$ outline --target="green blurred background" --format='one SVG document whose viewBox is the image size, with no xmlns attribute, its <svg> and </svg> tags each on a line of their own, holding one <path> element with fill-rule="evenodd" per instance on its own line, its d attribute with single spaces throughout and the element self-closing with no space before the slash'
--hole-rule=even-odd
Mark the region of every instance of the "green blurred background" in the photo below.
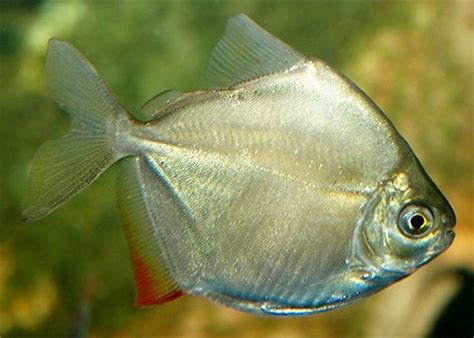
<svg viewBox="0 0 474 338">
<path fill-rule="evenodd" d="M 197 337 L 220 336 L 275 337 L 394 336 L 424 336 L 432 332 L 434 323 L 443 309 L 462 287 L 462 278 L 451 272 L 460 269 L 471 273 L 474 269 L 474 204 L 473 76 L 474 6 L 471 1 L 437 2 L 367 2 L 349 1 L 327 2 L 279 1 L 84 1 L 0 0 L 0 225 L 0 336 L 67 336 L 74 333 L 95 336 L 184 336 Z M 128 253 L 115 202 L 115 169 L 110 170 L 88 189 L 49 217 L 33 224 L 23 224 L 19 221 L 29 167 L 35 151 L 43 141 L 61 136 L 67 129 L 68 121 L 47 94 L 44 83 L 43 64 L 48 38 L 55 37 L 71 42 L 91 60 L 124 106 L 134 112 L 151 96 L 166 89 L 189 90 L 201 88 L 208 58 L 213 46 L 223 32 L 226 20 L 239 12 L 244 12 L 265 28 L 304 54 L 321 58 L 342 71 L 368 93 L 383 109 L 412 146 L 431 175 L 454 206 L 458 219 L 456 241 L 447 252 L 409 278 L 368 299 L 336 311 L 303 318 L 262 318 L 234 311 L 196 297 L 185 297 L 161 307 L 139 309 L 134 306 L 134 283 Z M 472 302 L 465 312 L 472 317 Z"/>
</svg>

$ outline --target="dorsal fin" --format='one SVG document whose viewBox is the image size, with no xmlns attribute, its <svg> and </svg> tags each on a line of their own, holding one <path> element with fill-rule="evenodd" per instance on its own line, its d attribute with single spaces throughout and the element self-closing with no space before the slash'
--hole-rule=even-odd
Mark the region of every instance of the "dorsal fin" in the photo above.
<svg viewBox="0 0 474 338">
<path fill-rule="evenodd" d="M 206 83 L 211 87 L 219 87 L 226 88 L 238 83 L 255 78 L 291 68 L 294 64 L 306 62 L 306 58 L 302 55 L 263 29 L 244 14 L 240 14 L 228 20 L 224 34 L 221 38 L 212 52 L 206 75 Z"/>
<path fill-rule="evenodd" d="M 171 90 L 166 90 L 156 95 L 147 101 L 141 108 L 141 114 L 140 119 L 145 121 L 149 121 L 154 119 L 158 119 L 168 114 L 170 111 L 163 108 L 171 102 L 182 96 L 183 94 L 182 92 Z"/>
</svg>

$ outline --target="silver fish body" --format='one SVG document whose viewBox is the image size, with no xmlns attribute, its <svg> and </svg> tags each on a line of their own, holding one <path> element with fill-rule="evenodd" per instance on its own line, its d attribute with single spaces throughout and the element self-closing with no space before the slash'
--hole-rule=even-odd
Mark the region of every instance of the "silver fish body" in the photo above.
<svg viewBox="0 0 474 338">
<path fill-rule="evenodd" d="M 225 34 L 215 49 L 209 68 L 210 83 L 220 88 L 187 93 L 167 92 L 149 101 L 142 109 L 142 123 L 126 113 L 107 90 L 91 66 L 67 43 L 52 40 L 46 64 L 49 84 L 54 98 L 73 118 L 72 130 L 65 139 L 73 149 L 80 135 L 100 138 L 93 147 L 96 157 L 79 182 L 69 185 L 68 191 L 46 192 L 34 175 L 51 167 L 52 150 L 39 151 L 33 166 L 33 186 L 25 213 L 26 220 L 45 216 L 85 187 L 110 165 L 121 158 L 119 180 L 119 201 L 133 261 L 137 285 L 137 302 L 141 305 L 160 304 L 184 293 L 200 295 L 248 312 L 267 314 L 297 315 L 325 311 L 369 295 L 408 275 L 446 249 L 453 241 L 455 217 L 452 208 L 422 168 L 411 149 L 377 106 L 350 81 L 322 61 L 305 58 L 260 28 L 247 17 L 240 15 L 230 20 Z M 80 87 L 62 75 L 71 66 L 84 74 Z M 66 180 L 79 160 L 60 166 Z M 68 153 L 64 142 L 51 148 Z M 99 103 L 100 109 L 91 114 L 91 102 Z"/>
</svg>

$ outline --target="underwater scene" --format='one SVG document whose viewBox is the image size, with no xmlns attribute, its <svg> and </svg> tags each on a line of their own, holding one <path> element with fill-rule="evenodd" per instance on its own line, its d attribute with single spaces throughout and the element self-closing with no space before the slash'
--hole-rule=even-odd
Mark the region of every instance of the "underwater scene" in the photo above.
<svg viewBox="0 0 474 338">
<path fill-rule="evenodd" d="M 474 115 L 474 5 L 468 1 L 399 1 L 383 2 L 361 1 L 226 1 L 152 0 L 96 1 L 1 0 L 0 7 L 0 337 L 415 337 L 469 337 L 474 335 Z M 30 175 L 39 167 L 33 159 L 38 148 L 46 141 L 62 138 L 67 132 L 71 121 L 56 102 L 70 82 L 82 94 L 85 86 L 73 84 L 81 71 L 95 77 L 84 57 L 91 62 L 115 97 L 128 112 L 146 114 L 161 121 L 174 121 L 159 110 L 183 99 L 182 93 L 213 87 L 226 87 L 244 82 L 236 105 L 245 105 L 245 80 L 275 69 L 264 64 L 281 62 L 277 57 L 299 60 L 291 51 L 281 55 L 267 42 L 247 18 L 243 14 L 304 56 L 318 58 L 345 75 L 378 105 L 409 145 L 439 190 L 428 183 L 428 199 L 438 197 L 452 219 L 442 221 L 454 225 L 455 241 L 437 242 L 442 248 L 431 253 L 429 264 L 420 257 L 414 267 L 409 258 L 395 262 L 407 266 L 409 276 L 373 294 L 387 285 L 376 286 L 350 304 L 333 310 L 330 304 L 323 312 L 298 317 L 274 307 L 274 316 L 263 315 L 265 308 L 239 306 L 211 292 L 219 289 L 185 288 L 183 279 L 178 279 L 179 288 L 161 275 L 157 279 L 170 289 L 155 300 L 149 293 L 149 273 L 169 271 L 136 264 L 155 264 L 138 260 L 133 241 L 137 235 L 127 222 L 146 210 L 138 206 L 121 217 L 118 206 L 134 193 L 122 183 L 127 153 L 109 162 L 110 170 L 92 175 L 87 168 L 77 174 L 77 192 L 94 180 L 93 184 L 64 205 L 68 199 L 52 201 L 39 193 L 31 203 Z M 215 242 L 229 238 L 237 243 L 219 260 L 233 266 L 208 265 L 214 276 L 232 276 L 232 269 L 241 282 L 247 263 L 239 270 L 232 260 L 246 250 L 245 240 L 277 238 L 273 236 L 232 234 L 222 238 L 213 230 Z M 339 160 L 357 158 L 358 168 L 384 167 L 391 157 L 380 154 L 392 143 L 388 140 L 373 143 L 373 153 L 365 159 L 352 153 L 324 155 Z M 294 207 L 310 205 L 309 198 L 292 198 L 291 183 L 278 200 L 288 202 L 281 206 L 266 209 L 266 219 L 279 221 Z M 242 48 L 251 45 L 239 29 L 254 37 L 263 54 L 253 55 L 262 65 L 239 71 L 249 59 L 232 49 L 233 37 Z M 188 126 L 181 136 L 170 127 L 160 129 L 159 138 L 170 129 L 185 144 L 187 135 L 198 135 L 204 144 L 208 136 L 220 134 L 220 124 L 211 122 L 192 134 Z M 230 216 L 250 222 L 263 213 L 259 209 L 262 193 L 255 184 L 256 201 Z M 358 135 L 342 117 L 336 122 L 346 126 L 339 137 L 352 145 L 370 143 L 370 135 Z M 62 175 L 49 175 L 49 180 L 32 176 L 44 190 L 69 189 Z M 209 179 L 203 188 L 176 185 L 177 197 L 204 193 L 221 183 Z M 296 174 L 290 180 L 304 180 L 303 173 L 291 159 L 304 156 L 297 146 L 283 169 Z M 211 218 L 223 201 L 217 199 L 215 205 L 198 204 L 192 211 Z M 268 163 L 279 154 L 263 158 L 266 145 L 259 144 L 246 159 Z M 181 171 L 186 179 L 209 169 L 202 162 Z M 58 103 L 71 114 L 69 103 L 87 107 L 87 103 L 71 96 Z M 415 238 L 425 229 L 411 217 L 407 232 Z M 282 280 L 288 275 L 288 285 L 302 285 L 289 269 L 280 273 Z M 341 216 L 359 207 L 345 202 L 339 207 Z M 227 27 L 227 40 L 221 40 L 218 51 L 213 50 L 233 16 L 234 28 Z M 326 237 L 338 244 L 352 234 L 333 236 L 331 232 Z M 224 180 L 228 186 L 249 180 L 228 176 Z M 424 224 L 434 217 L 428 210 L 416 219 Z M 73 127 L 98 123 L 95 114 L 92 120 L 73 122 Z M 45 170 L 60 166 L 52 155 Z M 277 136 L 268 146 L 284 150 Z M 160 176 L 168 158 L 156 162 Z M 225 107 L 224 99 L 215 101 L 215 111 Z M 337 278 L 333 290 L 345 290 Z M 151 196 L 154 190 L 143 184 L 141 188 Z M 136 162 L 136 168 L 145 163 L 155 163 L 151 156 L 145 162 Z M 323 205 L 319 194 L 314 196 L 315 205 Z M 214 246 L 206 244 L 202 252 L 212 252 Z M 153 122 L 143 123 L 142 136 Z M 183 109 L 202 99 L 186 101 Z M 317 313 L 298 309 L 293 314 Z M 241 224 L 222 221 L 223 227 Z M 310 264 L 302 270 L 317 272 Z M 440 193 L 446 197 L 456 216 L 446 203 Z M 267 127 L 277 132 L 271 120 Z M 67 41 L 85 56 L 60 40 Z M 371 173 L 361 173 L 359 177 L 370 177 Z M 96 92 L 108 91 L 99 85 Z M 147 101 L 163 91 L 163 96 Z M 314 257 L 320 254 L 314 244 Z M 255 283 L 254 290 L 265 289 Z M 331 252 L 322 257 L 338 256 Z M 192 144 L 193 150 L 203 144 Z M 228 59 L 236 58 L 237 66 Z"/>
</svg>

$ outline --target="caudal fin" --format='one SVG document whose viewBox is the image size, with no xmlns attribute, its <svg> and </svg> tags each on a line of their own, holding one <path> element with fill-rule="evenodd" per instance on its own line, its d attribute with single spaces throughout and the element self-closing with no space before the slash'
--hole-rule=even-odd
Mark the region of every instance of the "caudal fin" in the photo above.
<svg viewBox="0 0 474 338">
<path fill-rule="evenodd" d="M 88 186 L 113 163 L 125 155 L 115 152 L 113 147 L 114 135 L 114 125 L 118 118 L 127 112 L 119 104 L 91 64 L 85 58 L 80 52 L 67 42 L 51 39 L 48 46 L 45 68 L 47 82 L 51 95 L 61 108 L 68 113 L 72 120 L 70 131 L 62 138 L 44 143 L 36 153 L 33 161 L 25 206 L 23 212 L 23 221 L 32 221 L 46 216 L 73 197 Z"/>
</svg>

